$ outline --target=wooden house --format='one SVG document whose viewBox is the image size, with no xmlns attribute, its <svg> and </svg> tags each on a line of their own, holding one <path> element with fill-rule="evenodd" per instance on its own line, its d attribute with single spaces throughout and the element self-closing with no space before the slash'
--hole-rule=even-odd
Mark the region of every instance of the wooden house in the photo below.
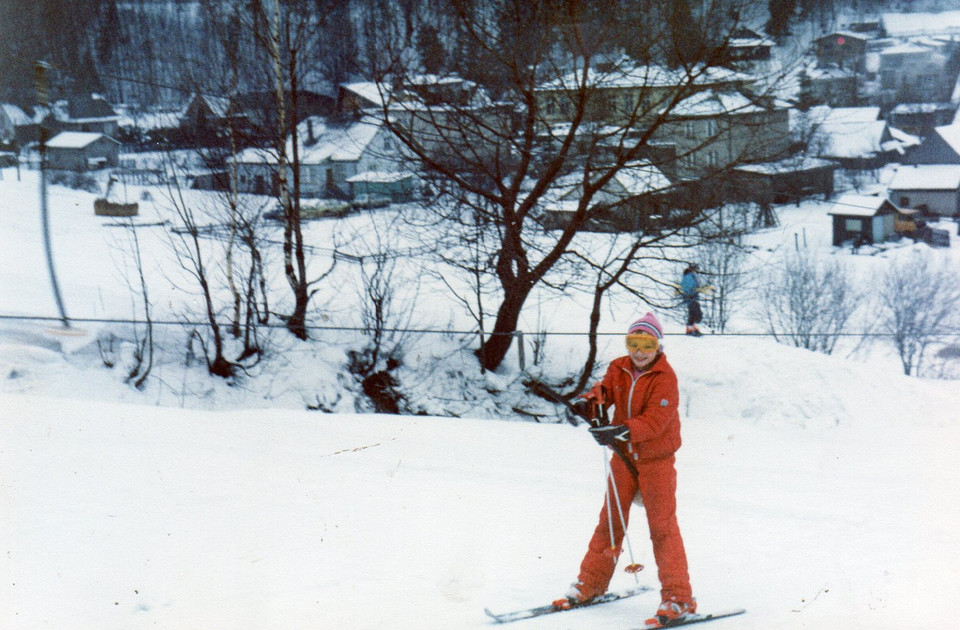
<svg viewBox="0 0 960 630">
<path fill-rule="evenodd" d="M 836 31 L 816 39 L 814 43 L 816 58 L 820 65 L 830 65 L 858 72 L 864 71 L 868 41 L 872 38 L 864 34 L 851 31 Z"/>
<path fill-rule="evenodd" d="M 834 175 L 837 165 L 831 161 L 799 156 L 774 162 L 742 165 L 735 168 L 731 174 L 735 197 L 740 200 L 770 205 L 792 202 L 814 195 L 822 195 L 824 199 L 831 197 L 834 191 Z"/>
<path fill-rule="evenodd" d="M 895 223 L 898 208 L 885 197 L 848 194 L 838 198 L 828 213 L 832 218 L 832 242 L 834 246 L 840 246 L 847 242 L 858 244 L 870 244 L 883 242 L 896 236 Z"/>
</svg>

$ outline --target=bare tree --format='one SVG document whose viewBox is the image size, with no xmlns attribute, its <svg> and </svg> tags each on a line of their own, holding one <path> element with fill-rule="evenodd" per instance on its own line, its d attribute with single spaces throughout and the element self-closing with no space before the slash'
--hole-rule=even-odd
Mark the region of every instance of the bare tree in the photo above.
<svg viewBox="0 0 960 630">
<path fill-rule="evenodd" d="M 947 336 L 956 334 L 960 317 L 960 276 L 945 264 L 936 265 L 925 252 L 917 251 L 905 261 L 892 261 L 880 281 L 878 297 L 880 305 L 879 329 L 887 334 L 897 352 L 905 375 L 921 375 L 925 356 L 931 346 L 942 342 Z"/>
<path fill-rule="evenodd" d="M 859 296 L 853 288 L 846 270 L 838 261 L 822 259 L 809 250 L 801 249 L 784 256 L 778 265 L 770 271 L 759 289 L 760 312 L 766 324 L 767 331 L 778 341 L 788 342 L 798 347 L 831 354 L 857 307 Z"/>
<path fill-rule="evenodd" d="M 747 82 L 720 66 L 726 62 L 725 46 L 754 3 L 727 0 L 684 4 L 692 19 L 681 20 L 661 6 L 631 3 L 614 12 L 604 5 L 579 0 L 491 0 L 484 2 L 453 0 L 446 15 L 460 52 L 437 80 L 424 84 L 421 60 L 397 43 L 404 41 L 405 28 L 425 28 L 419 23 L 379 15 L 379 28 L 365 31 L 376 40 L 371 66 L 383 97 L 385 122 L 433 178 L 441 180 L 451 203 L 434 205 L 439 210 L 470 206 L 490 235 L 489 266 L 485 271 L 495 277 L 500 288 L 493 329 L 478 355 L 484 368 L 495 369 L 507 354 L 528 296 L 570 252 L 576 236 L 606 209 L 600 194 L 623 170 L 643 157 L 686 180 L 684 206 L 694 209 L 712 206 L 726 174 L 737 163 L 770 158 L 783 143 L 784 131 L 758 122 L 765 112 L 775 111 L 765 94 L 749 93 Z M 544 234 L 537 219 L 561 179 L 572 176 L 578 178 L 580 195 L 562 227 Z M 738 92 L 739 99 L 725 100 L 726 114 L 742 114 L 737 132 L 701 107 L 715 89 Z M 671 155 L 660 155 L 658 140 L 674 139 Z M 631 90 L 617 89 L 627 78 L 634 82 Z M 698 220 L 696 211 L 684 214 L 691 224 Z M 466 79 L 454 90 L 449 80 Z"/>
</svg>

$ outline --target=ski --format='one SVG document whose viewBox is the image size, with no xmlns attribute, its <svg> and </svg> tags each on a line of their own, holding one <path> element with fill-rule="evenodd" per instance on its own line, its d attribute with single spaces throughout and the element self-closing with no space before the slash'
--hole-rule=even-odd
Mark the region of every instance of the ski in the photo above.
<svg viewBox="0 0 960 630">
<path fill-rule="evenodd" d="M 672 628 L 710 621 L 740 615 L 745 613 L 746 609 L 737 609 L 724 612 L 708 614 L 692 614 L 685 617 L 683 619 L 663 624 L 656 621 L 648 621 L 645 625 L 641 626 L 640 630 L 648 630 L 660 628 Z"/>
<path fill-rule="evenodd" d="M 483 609 L 485 613 L 497 623 L 507 623 L 553 613 L 581 609 L 630 597 L 653 590 L 648 586 L 641 586 L 619 591 L 610 591 L 586 603 L 573 606 L 569 608 L 556 608 L 552 604 L 521 610 L 499 614 L 491 612 L 488 608 Z"/>
</svg>

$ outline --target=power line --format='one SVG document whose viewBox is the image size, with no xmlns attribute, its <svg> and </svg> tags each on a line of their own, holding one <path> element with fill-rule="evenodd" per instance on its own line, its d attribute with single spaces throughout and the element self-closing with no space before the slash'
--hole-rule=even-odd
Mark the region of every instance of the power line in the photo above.
<svg viewBox="0 0 960 630">
<path fill-rule="evenodd" d="M 729 332 L 707 333 L 706 336 L 721 337 L 791 337 L 798 336 L 844 338 L 869 338 L 892 337 L 895 333 L 873 332 L 834 332 L 830 333 L 810 332 L 766 332 L 749 331 L 745 332 Z M 141 326 L 194 326 L 201 327 L 210 326 L 212 322 L 186 319 L 178 320 L 146 320 L 115 318 L 70 317 L 70 321 L 75 323 L 98 324 L 125 324 Z M 406 328 L 383 328 L 381 332 L 406 334 L 480 335 L 481 331 L 475 329 L 469 330 Z M 481 332 L 485 337 L 500 335 L 516 336 L 535 335 L 576 337 L 590 335 L 582 331 L 542 331 L 528 332 L 519 330 L 511 333 Z M 371 327 L 359 326 L 336 326 L 313 324 L 308 324 L 304 326 L 307 330 L 366 333 L 371 331 Z M 51 316 L 29 315 L 8 315 L 0 314 L 0 321 L 17 321 L 60 322 L 59 318 Z M 256 325 L 261 328 L 282 329 L 287 326 L 281 322 Z M 623 337 L 623 332 L 596 332 L 597 337 Z M 928 336 L 940 338 L 960 337 L 959 333 L 935 333 Z M 217 321 L 217 325 L 223 327 L 233 326 L 233 322 Z M 664 332 L 664 336 L 684 336 L 685 333 Z"/>
</svg>

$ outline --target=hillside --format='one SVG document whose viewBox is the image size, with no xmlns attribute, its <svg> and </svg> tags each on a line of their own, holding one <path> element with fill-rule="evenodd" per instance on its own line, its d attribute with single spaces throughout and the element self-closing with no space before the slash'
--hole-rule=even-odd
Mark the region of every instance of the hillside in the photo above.
<svg viewBox="0 0 960 630">
<path fill-rule="evenodd" d="M 483 607 L 505 610 L 550 601 L 572 581 L 602 498 L 602 455 L 581 427 L 512 421 L 330 414 L 278 409 L 209 412 L 2 393 L 0 484 L 3 496 L 0 626 L 10 629 L 45 627 L 96 628 L 488 628 Z M 681 377 L 684 445 L 679 454 L 679 517 L 689 554 L 693 586 L 703 611 L 745 606 L 747 617 L 713 624 L 712 628 L 842 628 L 950 627 L 959 610 L 953 595 L 960 584 L 960 535 L 956 526 L 960 473 L 954 463 L 960 393 L 952 383 L 919 381 L 857 363 L 788 348 L 768 341 L 703 337 L 669 339 L 668 354 Z M 595 608 L 518 623 L 516 628 L 630 628 L 657 606 L 656 594 Z M 642 517 L 637 512 L 629 533 L 636 560 L 648 565 L 638 580 L 655 586 L 656 576 Z M 619 572 L 614 585 L 629 586 L 633 578 Z M 88 383 L 73 381 L 78 397 Z"/>
</svg>

